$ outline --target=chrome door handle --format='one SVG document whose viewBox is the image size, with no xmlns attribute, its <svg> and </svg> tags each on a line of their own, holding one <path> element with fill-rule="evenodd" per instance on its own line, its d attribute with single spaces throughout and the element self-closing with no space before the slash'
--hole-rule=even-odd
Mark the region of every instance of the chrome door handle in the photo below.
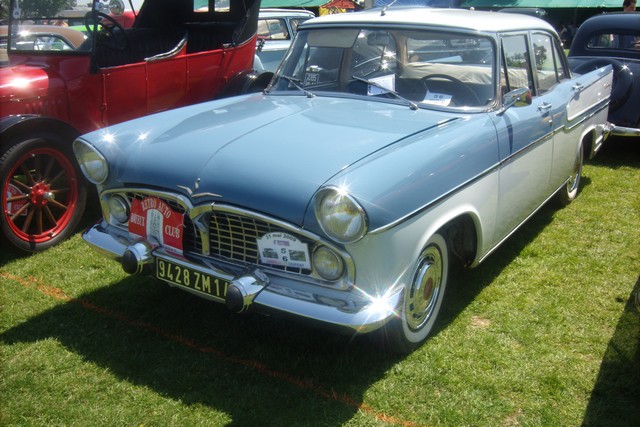
<svg viewBox="0 0 640 427">
<path fill-rule="evenodd" d="M 548 114 L 552 107 L 552 104 L 545 102 L 542 103 L 542 104 L 537 107 L 540 112 L 544 114 Z"/>
</svg>

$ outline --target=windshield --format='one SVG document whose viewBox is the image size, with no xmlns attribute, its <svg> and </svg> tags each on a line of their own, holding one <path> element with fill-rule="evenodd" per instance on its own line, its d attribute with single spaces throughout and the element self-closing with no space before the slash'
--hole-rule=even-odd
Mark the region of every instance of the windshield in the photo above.
<svg viewBox="0 0 640 427">
<path fill-rule="evenodd" d="M 334 28 L 303 30 L 299 32 L 292 46 L 272 82 L 271 91 L 295 91 L 306 94 L 318 95 L 338 93 L 404 102 L 411 106 L 456 108 L 485 107 L 491 104 L 495 98 L 495 47 L 489 38 L 466 34 L 437 32 L 425 30 L 362 28 L 354 29 Z"/>
<path fill-rule="evenodd" d="M 11 37 L 7 40 L 6 28 L 1 35 L 3 44 L 12 50 L 21 51 L 50 52 L 85 52 L 91 49 L 90 37 L 96 26 L 91 10 L 92 4 L 95 10 L 103 14 L 97 18 L 102 21 L 101 16 L 110 15 L 112 21 L 122 25 L 122 19 L 129 14 L 133 17 L 129 1 L 115 2 L 104 0 L 83 3 L 72 1 L 49 2 L 28 0 L 14 0 L 11 5 L 12 32 Z M 141 4 L 140 0 L 135 0 L 134 7 Z"/>
</svg>

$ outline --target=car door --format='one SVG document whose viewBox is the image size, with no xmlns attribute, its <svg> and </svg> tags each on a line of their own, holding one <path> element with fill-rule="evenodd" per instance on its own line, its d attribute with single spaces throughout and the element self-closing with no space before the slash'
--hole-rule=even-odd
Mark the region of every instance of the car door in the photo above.
<svg viewBox="0 0 640 427">
<path fill-rule="evenodd" d="M 494 118 L 498 135 L 500 162 L 499 195 L 496 234 L 497 241 L 502 239 L 521 223 L 544 201 L 548 194 L 553 153 L 553 106 L 556 102 L 549 93 L 535 96 L 533 66 L 528 33 L 504 34 L 500 39 L 501 47 L 501 91 L 503 95 L 515 89 L 528 88 L 534 94 L 529 105 L 515 106 L 495 113 Z"/>
<path fill-rule="evenodd" d="M 531 34 L 531 47 L 534 54 L 534 69 L 536 92 L 539 96 L 544 98 L 549 112 L 553 130 L 553 152 L 550 178 L 547 193 L 552 194 L 568 177 L 576 157 L 579 136 L 571 135 L 566 132 L 567 106 L 575 95 L 572 88 L 575 83 L 570 81 L 570 75 L 559 46 L 554 40 L 553 36 L 547 32 L 536 31 Z"/>
</svg>

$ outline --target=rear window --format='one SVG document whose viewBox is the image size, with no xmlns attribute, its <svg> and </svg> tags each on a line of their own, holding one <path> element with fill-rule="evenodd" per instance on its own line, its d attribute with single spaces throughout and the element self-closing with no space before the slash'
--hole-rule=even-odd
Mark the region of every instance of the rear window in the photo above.
<svg viewBox="0 0 640 427">
<path fill-rule="evenodd" d="M 591 49 L 640 49 L 640 28 L 638 31 L 620 32 L 606 32 L 597 34 L 590 38 L 586 46 Z"/>
</svg>

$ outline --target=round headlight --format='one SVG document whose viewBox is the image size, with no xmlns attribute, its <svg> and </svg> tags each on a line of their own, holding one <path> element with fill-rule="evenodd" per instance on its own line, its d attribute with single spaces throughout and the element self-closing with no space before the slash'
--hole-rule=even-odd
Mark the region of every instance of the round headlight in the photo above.
<svg viewBox="0 0 640 427">
<path fill-rule="evenodd" d="M 91 145 L 79 139 L 76 139 L 73 144 L 73 149 L 79 164 L 82 171 L 89 181 L 95 184 L 101 184 L 107 179 L 108 173 L 108 165 L 103 155 Z"/>
<path fill-rule="evenodd" d="M 338 279 L 342 276 L 344 269 L 342 259 L 334 252 L 325 246 L 321 246 L 313 252 L 313 265 L 317 273 L 323 278 L 330 281 L 334 281 Z"/>
<path fill-rule="evenodd" d="M 123 197 L 118 195 L 113 195 L 115 196 L 110 197 L 108 201 L 109 210 L 111 217 L 120 223 L 124 224 L 129 220 L 130 210 L 129 203 Z"/>
<path fill-rule="evenodd" d="M 362 238 L 367 230 L 367 220 L 365 212 L 359 204 L 349 195 L 344 192 L 334 188 L 328 188 L 318 193 L 315 203 L 315 214 L 319 224 L 325 233 L 337 241 L 343 243 L 352 243 Z"/>
</svg>

